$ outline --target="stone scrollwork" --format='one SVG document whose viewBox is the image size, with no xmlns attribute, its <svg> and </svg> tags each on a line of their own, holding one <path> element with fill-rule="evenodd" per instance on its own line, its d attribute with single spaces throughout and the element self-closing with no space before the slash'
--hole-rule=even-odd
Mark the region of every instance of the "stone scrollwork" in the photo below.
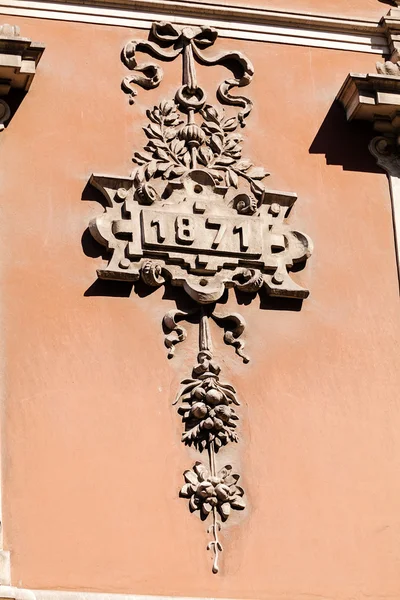
<svg viewBox="0 0 400 600">
<path fill-rule="evenodd" d="M 380 74 L 385 75 L 399 76 L 400 74 L 400 61 L 392 62 L 394 61 L 388 60 L 384 62 L 377 62 L 376 65 L 377 72 Z"/>
<path fill-rule="evenodd" d="M 369 149 L 371 153 L 375 158 L 379 166 L 387 172 L 392 177 L 400 178 L 400 150 L 398 144 L 398 140 L 393 136 L 376 136 L 371 141 L 369 145 Z"/>
<path fill-rule="evenodd" d="M 217 31 L 210 27 L 183 27 L 167 23 L 153 23 L 149 41 L 131 41 L 122 50 L 122 61 L 132 72 L 121 84 L 132 100 L 136 94 L 134 85 L 150 90 L 161 83 L 163 75 L 160 65 L 138 61 L 137 52 L 145 52 L 154 58 L 169 61 L 182 57 L 183 82 L 172 99 L 166 99 L 147 111 L 148 124 L 143 128 L 147 141 L 133 156 L 135 167 L 130 177 L 92 175 L 90 182 L 104 195 L 106 210 L 89 224 L 94 238 L 108 250 L 109 263 L 98 271 L 99 278 L 134 281 L 140 278 L 147 286 L 156 287 L 170 283 L 181 288 L 194 300 L 196 308 L 190 311 L 171 310 L 164 317 L 165 344 L 171 359 L 175 354 L 177 345 L 186 340 L 186 331 L 181 321 L 199 322 L 199 345 L 197 359 L 190 378 L 183 379 L 175 403 L 183 425 L 182 442 L 207 456 L 208 465 L 198 462 L 184 474 L 185 483 L 179 495 L 188 499 L 190 510 L 212 520 L 208 532 L 213 536 L 207 547 L 213 554 L 213 573 L 218 572 L 222 543 L 218 534 L 233 510 L 245 509 L 244 490 L 236 484 L 240 478 L 231 465 L 217 466 L 217 453 L 229 444 L 238 443 L 239 403 L 235 388 L 221 379 L 221 369 L 214 356 L 210 330 L 210 319 L 223 328 L 225 343 L 232 346 L 245 363 L 249 361 L 242 338 L 246 323 L 239 313 L 220 314 L 214 308 L 228 287 L 241 292 L 256 295 L 262 288 L 268 295 L 304 299 L 310 293 L 294 281 L 290 274 L 296 264 L 299 269 L 312 254 L 312 242 L 308 236 L 291 228 L 286 219 L 296 200 L 296 194 L 269 190 L 264 182 L 268 172 L 242 155 L 242 130 L 253 104 L 247 97 L 231 94 L 232 90 L 250 84 L 254 73 L 252 64 L 242 53 L 234 51 L 210 55 L 207 51 L 217 40 Z M 235 75 L 224 80 L 217 89 L 217 99 L 233 113 L 228 115 L 222 106 L 207 102 L 206 93 L 197 80 L 195 62 L 206 66 L 223 65 L 233 69 Z"/>
</svg>

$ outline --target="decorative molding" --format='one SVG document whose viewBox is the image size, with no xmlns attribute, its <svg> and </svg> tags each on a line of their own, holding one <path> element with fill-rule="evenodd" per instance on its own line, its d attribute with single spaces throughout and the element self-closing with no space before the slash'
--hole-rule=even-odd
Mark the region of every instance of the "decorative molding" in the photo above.
<svg viewBox="0 0 400 600">
<path fill-rule="evenodd" d="M 369 147 L 370 151 L 375 158 L 379 166 L 388 173 L 388 175 L 394 178 L 400 178 L 400 150 L 396 141 L 396 139 L 388 136 L 377 136 L 371 140 Z"/>
<path fill-rule="evenodd" d="M 199 343 L 197 361 L 190 377 L 183 380 L 175 402 L 183 423 L 182 442 L 207 455 L 207 465 L 199 461 L 184 473 L 184 484 L 179 494 L 188 500 L 190 510 L 211 521 L 207 531 L 212 537 L 207 547 L 213 554 L 213 573 L 219 572 L 219 555 L 223 548 L 219 534 L 232 511 L 245 509 L 244 489 L 238 485 L 239 476 L 230 464 L 217 465 L 217 453 L 225 446 L 239 441 L 237 430 L 239 418 L 235 408 L 239 405 L 235 388 L 220 379 L 221 369 L 214 356 L 209 323 L 210 318 L 224 329 L 224 339 L 245 362 L 249 362 L 241 338 L 246 323 L 239 314 L 220 314 L 215 311 L 216 304 L 228 288 L 255 295 L 263 288 L 268 295 L 302 299 L 310 293 L 292 280 L 290 273 L 294 266 L 302 268 L 312 252 L 312 242 L 306 235 L 291 228 L 286 219 L 296 199 L 296 194 L 270 191 L 263 182 L 269 173 L 242 156 L 242 136 L 239 132 L 245 125 L 253 105 L 249 97 L 231 92 L 251 84 L 254 71 L 252 62 L 239 51 L 224 52 L 214 55 L 210 51 L 217 38 L 217 31 L 209 26 L 184 27 L 163 22 L 152 24 L 149 41 L 130 41 L 122 50 L 122 60 L 131 72 L 121 83 L 132 105 L 137 94 L 134 85 L 149 90 L 160 85 L 163 75 L 160 65 L 149 61 L 139 62 L 138 51 L 168 62 L 182 56 L 183 83 L 176 91 L 174 99 L 164 100 L 146 113 L 150 123 L 143 128 L 147 139 L 144 149 L 134 154 L 135 169 L 129 178 L 93 175 L 90 180 L 106 199 L 105 212 L 90 223 L 90 230 L 94 238 L 108 250 L 109 264 L 98 271 L 99 278 L 136 281 L 140 278 L 147 286 L 156 287 L 169 283 L 181 287 L 194 302 L 194 309 L 169 311 L 164 317 L 165 343 L 170 358 L 174 356 L 176 345 L 186 340 L 186 331 L 180 322 L 188 320 L 199 324 Z M 218 103 L 231 108 L 229 115 L 221 106 L 207 103 L 206 92 L 197 81 L 196 62 L 206 66 L 220 65 L 229 66 L 230 76 L 221 82 L 217 90 Z"/>
<path fill-rule="evenodd" d="M 33 80 L 36 71 L 36 67 L 41 57 L 44 50 L 44 45 L 30 41 L 30 39 L 21 37 L 19 27 L 11 25 L 5 24 L 0 26 L 0 131 L 4 129 L 5 125 L 9 120 L 11 116 L 11 110 L 9 104 L 4 98 L 13 90 L 20 92 L 27 92 Z"/>
<path fill-rule="evenodd" d="M 386 35 L 389 47 L 389 55 L 392 61 L 395 62 L 399 60 L 400 56 L 400 8 L 395 8 L 390 10 L 388 14 L 381 19 L 380 24 Z M 400 3 L 396 3 L 398 7 Z"/>
<path fill-rule="evenodd" d="M 74 591 L 50 590 L 33 590 L 0 585 L 0 600 L 92 600 L 233 600 L 226 598 L 209 598 L 173 596 L 145 595 L 121 594 L 98 592 Z"/>
<path fill-rule="evenodd" d="M 211 3 L 170 0 L 119 0 L 115 2 L 94 1 L 82 3 L 65 1 L 13 0 L 0 0 L 0 13 L 7 15 L 130 27 L 148 30 L 154 21 L 165 20 L 181 25 L 201 25 L 206 19 L 210 26 L 218 29 L 219 36 L 247 40 L 289 44 L 387 55 L 389 51 L 384 27 L 375 21 L 288 12 Z"/>
<path fill-rule="evenodd" d="M 10 585 L 11 581 L 10 551 L 0 550 L 0 590 L 1 586 L 5 586 Z"/>
<path fill-rule="evenodd" d="M 40 596 L 40 591 L 38 596 L 36 595 L 37 593 L 30 590 L 26 589 L 19 588 L 8 585 L 0 585 L 0 600 L 39 600 Z"/>
</svg>

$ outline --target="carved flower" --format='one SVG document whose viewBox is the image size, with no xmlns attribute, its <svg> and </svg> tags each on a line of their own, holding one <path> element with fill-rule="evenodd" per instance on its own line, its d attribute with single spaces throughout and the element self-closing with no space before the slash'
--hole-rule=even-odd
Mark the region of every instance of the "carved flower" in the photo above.
<svg viewBox="0 0 400 600">
<path fill-rule="evenodd" d="M 196 462 L 192 470 L 188 470 L 184 472 L 184 476 L 186 483 L 182 488 L 180 494 L 181 497 L 190 498 L 189 507 L 191 511 L 200 510 L 202 518 L 206 518 L 211 511 L 215 508 L 220 514 L 223 520 L 227 519 L 231 513 L 231 509 L 242 510 L 245 508 L 245 502 L 243 498 L 244 490 L 240 487 L 236 485 L 240 477 L 238 474 L 232 473 L 232 465 L 227 465 L 218 472 L 216 476 L 212 476 L 207 468 L 201 462 Z"/>
</svg>

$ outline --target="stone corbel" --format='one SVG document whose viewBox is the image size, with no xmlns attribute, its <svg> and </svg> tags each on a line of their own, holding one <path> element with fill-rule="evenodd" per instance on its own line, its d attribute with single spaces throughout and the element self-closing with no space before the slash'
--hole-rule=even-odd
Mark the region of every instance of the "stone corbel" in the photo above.
<svg viewBox="0 0 400 600">
<path fill-rule="evenodd" d="M 391 62 L 396 63 L 400 58 L 400 1 L 396 1 L 397 8 L 391 9 L 388 14 L 381 19 L 380 25 L 384 31 L 388 40 L 388 44 L 390 52 L 390 56 Z"/>
<path fill-rule="evenodd" d="M 349 74 L 337 96 L 337 100 L 342 104 L 346 112 L 347 120 L 363 120 L 371 122 L 378 135 L 371 140 L 369 147 L 379 166 L 386 171 L 389 180 L 392 204 L 398 270 L 400 278 L 400 140 L 400 62 L 396 64 L 391 61 L 377 64 L 378 74 Z M 400 9 L 395 9 L 390 13 L 398 11 L 399 35 L 400 33 Z M 397 69 L 397 73 L 387 74 L 392 66 Z"/>
<path fill-rule="evenodd" d="M 44 44 L 33 42 L 30 39 L 20 36 L 20 31 L 18 26 L 5 24 L 0 26 L 0 132 L 5 126 L 12 116 L 13 111 L 8 100 L 12 92 L 22 95 L 28 91 L 34 77 L 36 71 L 36 67 L 44 51 Z"/>
</svg>

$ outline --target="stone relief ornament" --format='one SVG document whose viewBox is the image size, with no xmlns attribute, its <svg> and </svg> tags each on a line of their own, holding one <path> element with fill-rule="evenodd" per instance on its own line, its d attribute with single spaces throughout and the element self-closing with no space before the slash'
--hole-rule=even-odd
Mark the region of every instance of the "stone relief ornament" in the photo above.
<svg viewBox="0 0 400 600">
<path fill-rule="evenodd" d="M 251 63 L 242 53 L 234 51 L 211 55 L 205 52 L 217 40 L 217 31 L 210 27 L 182 27 L 167 23 L 153 23 L 148 41 L 130 41 L 122 50 L 122 60 L 132 73 L 121 82 L 132 104 L 137 93 L 134 86 L 150 89 L 159 86 L 163 77 L 162 67 L 151 62 L 138 63 L 137 52 L 144 52 L 154 58 L 169 61 L 182 56 L 183 82 L 172 99 L 166 99 L 147 111 L 148 124 L 143 128 L 147 141 L 134 155 L 135 168 L 129 177 L 92 175 L 90 182 L 104 195 L 106 210 L 89 224 L 94 238 L 108 250 L 109 263 L 97 273 L 103 279 L 136 281 L 140 278 L 146 285 L 156 287 L 168 283 L 182 287 L 198 307 L 191 311 L 171 310 L 164 317 L 165 344 L 170 358 L 174 356 L 177 345 L 185 340 L 187 333 L 181 322 L 195 319 L 199 324 L 199 346 L 197 360 L 190 377 L 183 380 L 175 401 L 183 425 L 182 442 L 207 456 L 207 465 L 199 462 L 185 472 L 180 496 L 187 499 L 190 510 L 211 521 L 208 531 L 212 538 L 208 546 L 213 555 L 213 573 L 219 570 L 219 555 L 223 548 L 218 534 L 233 510 L 245 510 L 244 489 L 237 484 L 240 478 L 231 465 L 216 465 L 219 449 L 238 441 L 239 404 L 235 388 L 220 377 L 221 369 L 214 357 L 209 324 L 210 318 L 224 329 L 224 341 L 233 347 L 245 363 L 249 362 L 241 336 L 246 325 L 240 314 L 219 314 L 214 309 L 227 287 L 254 294 L 264 288 L 269 295 L 304 299 L 310 293 L 292 280 L 290 273 L 294 266 L 301 267 L 312 254 L 312 242 L 308 236 L 291 228 L 286 219 L 296 199 L 296 194 L 270 190 L 265 186 L 266 170 L 242 155 L 242 129 L 252 108 L 252 102 L 244 96 L 231 94 L 233 89 L 246 86 L 251 82 L 254 70 Z M 206 93 L 197 80 L 195 62 L 206 66 L 224 65 L 233 73 L 218 86 L 216 104 L 207 103 Z M 222 106 L 231 107 L 232 114 L 227 114 Z"/>
</svg>

